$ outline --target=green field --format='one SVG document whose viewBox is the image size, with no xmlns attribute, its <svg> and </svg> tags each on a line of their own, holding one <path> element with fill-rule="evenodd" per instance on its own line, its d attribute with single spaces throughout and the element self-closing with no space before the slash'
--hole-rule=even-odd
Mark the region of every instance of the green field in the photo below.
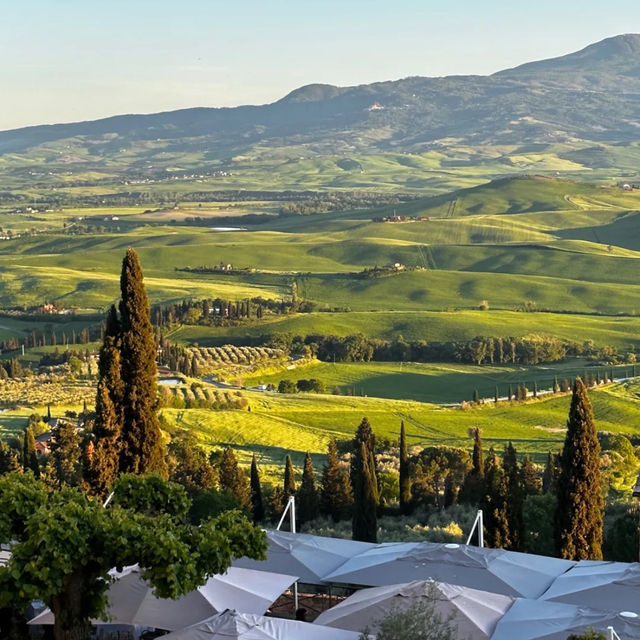
<svg viewBox="0 0 640 640">
<path fill-rule="evenodd" d="M 400 421 L 405 421 L 409 444 L 429 445 L 436 444 L 470 447 L 469 429 L 481 426 L 486 444 L 501 449 L 511 440 L 518 450 L 532 454 L 538 462 L 543 462 L 547 451 L 561 449 L 571 396 L 564 394 L 519 404 L 506 402 L 496 405 L 492 403 L 469 409 L 445 408 L 425 403 L 388 399 L 306 394 L 286 395 L 246 392 L 252 411 L 224 411 L 163 409 L 162 414 L 171 431 L 184 429 L 194 432 L 205 448 L 214 448 L 230 444 L 240 451 L 245 463 L 255 451 L 268 472 L 281 472 L 281 466 L 287 453 L 292 452 L 296 465 L 301 466 L 304 452 L 313 452 L 316 463 L 321 464 L 329 437 L 350 439 L 362 417 L 368 416 L 377 435 L 395 440 L 398 436 Z M 637 436 L 640 417 L 640 383 L 612 385 L 590 392 L 598 430 Z M 23 409 L 0 414 L 0 433 L 6 436 L 20 433 L 31 410 Z M 64 409 L 54 408 L 54 416 Z"/>
<path fill-rule="evenodd" d="M 297 380 L 305 378 L 316 378 L 323 382 L 328 392 L 336 391 L 342 394 L 411 400 L 430 403 L 454 403 L 472 400 L 475 389 L 482 398 L 493 399 L 497 388 L 499 397 L 507 397 L 510 386 L 514 392 L 519 384 L 524 383 L 531 392 L 535 381 L 540 391 L 552 389 L 556 376 L 559 382 L 565 379 L 570 380 L 587 372 L 602 374 L 605 369 L 577 360 L 559 364 L 532 366 L 482 366 L 442 363 L 408 363 L 386 362 L 352 363 L 323 363 L 318 361 L 289 370 L 284 368 L 280 372 L 243 378 L 244 385 L 249 387 L 269 383 L 277 385 L 280 380 Z M 616 378 L 632 377 L 634 369 L 632 365 L 623 365 L 614 368 Z"/>
</svg>

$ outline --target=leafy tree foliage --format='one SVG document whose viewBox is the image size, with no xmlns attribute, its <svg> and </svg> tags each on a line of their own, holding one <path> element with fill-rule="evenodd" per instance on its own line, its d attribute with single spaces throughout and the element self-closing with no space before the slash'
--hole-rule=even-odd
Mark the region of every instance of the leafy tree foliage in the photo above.
<svg viewBox="0 0 640 640">
<path fill-rule="evenodd" d="M 217 484 L 217 473 L 209 461 L 205 452 L 198 444 L 194 434 L 184 433 L 173 438 L 168 447 L 168 463 L 171 480 L 184 486 L 192 496 L 201 491 L 215 488 Z"/>
<path fill-rule="evenodd" d="M 638 524 L 640 520 L 640 510 L 637 503 L 633 504 L 618 503 L 607 508 L 607 515 L 605 522 L 603 549 L 603 556 L 608 560 L 624 562 L 637 562 L 639 551 L 639 531 Z"/>
<path fill-rule="evenodd" d="M 22 470 L 18 457 L 17 452 L 4 441 L 0 440 L 0 475 L 3 475 L 14 472 L 21 472 Z"/>
<path fill-rule="evenodd" d="M 438 611 L 437 604 L 439 596 L 435 583 L 430 589 L 426 597 L 406 609 L 395 609 L 387 616 L 377 623 L 376 638 L 381 640 L 458 640 L 457 626 L 453 615 L 445 617 Z M 368 640 L 372 637 L 366 631 L 360 636 L 360 640 Z"/>
<path fill-rule="evenodd" d="M 531 495 L 538 495 L 542 493 L 542 480 L 535 465 L 530 459 L 529 455 L 525 455 L 521 465 L 521 477 L 522 487 L 525 497 Z"/>
<path fill-rule="evenodd" d="M 561 458 L 561 473 L 557 491 L 558 501 L 556 516 L 556 542 L 558 551 L 561 557 L 576 560 L 602 560 L 603 510 L 604 501 L 601 488 L 600 449 L 591 405 L 584 384 L 579 377 L 575 382 L 567 426 L 567 432 Z"/>
<path fill-rule="evenodd" d="M 320 496 L 320 508 L 322 513 L 331 517 L 335 523 L 349 517 L 353 501 L 353 493 L 349 476 L 346 470 L 342 469 L 340 465 L 336 441 L 332 439 L 328 444 L 327 462 L 323 467 Z"/>
<path fill-rule="evenodd" d="M 40 477 L 40 467 L 35 447 L 36 445 L 33 429 L 29 426 L 27 426 L 24 432 L 22 457 L 24 470 L 31 470 L 36 478 Z"/>
<path fill-rule="evenodd" d="M 510 441 L 505 450 L 503 458 L 503 466 L 506 495 L 506 506 L 505 510 L 508 523 L 509 533 L 509 545 L 504 547 L 515 551 L 522 551 L 524 548 L 524 531 L 523 512 L 524 492 L 521 483 L 521 475 L 517 460 L 516 450 Z"/>
<path fill-rule="evenodd" d="M 64 485 L 75 487 L 80 486 L 82 481 L 82 463 L 81 436 L 73 425 L 60 421 L 57 426 L 52 429 L 51 456 L 47 469 L 47 476 L 52 485 L 59 488 Z"/>
<path fill-rule="evenodd" d="M 524 536 L 524 548 L 526 552 L 540 555 L 555 556 L 554 529 L 554 517 L 557 506 L 557 500 L 555 495 L 551 493 L 539 495 L 530 495 L 525 498 L 523 506 Z"/>
<path fill-rule="evenodd" d="M 297 493 L 297 513 L 300 523 L 303 524 L 316 518 L 319 513 L 319 504 L 318 493 L 315 481 L 315 474 L 311 457 L 308 451 L 305 458 L 301 483 Z"/>
<path fill-rule="evenodd" d="M 176 513 L 154 513 L 155 509 L 136 498 L 140 511 L 116 503 L 106 508 L 76 488 L 64 487 L 59 491 L 50 491 L 30 474 L 11 474 L 0 478 L 0 542 L 12 542 L 12 554 L 7 567 L 0 567 L 0 607 L 11 605 L 26 606 L 32 599 L 40 599 L 51 608 L 55 616 L 54 633 L 56 640 L 83 640 L 90 636 L 90 619 L 104 615 L 111 568 L 138 563 L 143 567 L 142 577 L 154 586 L 156 594 L 161 597 L 176 598 L 204 583 L 208 575 L 224 572 L 234 558 L 246 555 L 259 559 L 264 558 L 266 543 L 264 533 L 254 527 L 237 512 L 229 512 L 193 528 L 182 518 L 182 508 Z M 162 479 L 154 480 L 154 490 L 158 489 Z"/>
<path fill-rule="evenodd" d="M 547 461 L 544 470 L 542 480 L 542 489 L 543 493 L 556 493 L 558 481 L 561 469 L 558 455 L 548 451 Z"/>
<path fill-rule="evenodd" d="M 228 446 L 224 451 L 221 458 L 219 466 L 219 484 L 222 489 L 230 492 L 238 501 L 243 509 L 251 510 L 251 491 L 248 481 L 244 472 L 238 465 L 237 459 L 233 450 Z"/>
<path fill-rule="evenodd" d="M 412 459 L 412 473 L 413 481 L 411 490 L 413 499 L 416 504 L 422 503 L 440 508 L 444 508 L 457 502 L 459 490 L 471 468 L 471 459 L 468 452 L 464 449 L 444 446 L 427 447 Z"/>
<path fill-rule="evenodd" d="M 485 491 L 483 503 L 485 538 L 489 547 L 497 548 L 510 547 L 511 541 L 507 509 L 507 483 L 504 472 L 500 465 L 495 451 L 491 448 L 485 462 L 484 474 L 485 482 Z"/>
</svg>

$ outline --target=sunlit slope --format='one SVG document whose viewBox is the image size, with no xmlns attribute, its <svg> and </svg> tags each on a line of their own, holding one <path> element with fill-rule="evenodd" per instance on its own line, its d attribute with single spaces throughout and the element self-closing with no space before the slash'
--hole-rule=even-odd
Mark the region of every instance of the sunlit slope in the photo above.
<svg viewBox="0 0 640 640">
<path fill-rule="evenodd" d="M 390 339 L 400 336 L 407 340 L 441 341 L 468 340 L 480 335 L 507 337 L 512 336 L 520 337 L 533 333 L 553 334 L 568 340 L 582 341 L 591 340 L 600 345 L 610 344 L 619 348 L 640 347 L 640 317 L 617 317 L 540 313 L 524 313 L 505 311 L 467 311 L 433 312 L 407 311 L 383 311 L 378 312 L 322 313 L 301 314 L 274 319 L 264 323 L 220 328 L 200 326 L 185 326 L 175 329 L 171 335 L 172 339 L 186 344 L 197 343 L 204 346 L 236 341 L 259 341 L 276 333 L 290 333 L 294 335 L 326 334 L 343 336 L 360 332 L 375 338 Z"/>
</svg>

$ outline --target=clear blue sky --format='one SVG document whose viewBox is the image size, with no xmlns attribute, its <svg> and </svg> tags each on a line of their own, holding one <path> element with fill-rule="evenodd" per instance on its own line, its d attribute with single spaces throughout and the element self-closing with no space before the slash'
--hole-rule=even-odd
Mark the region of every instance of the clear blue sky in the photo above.
<svg viewBox="0 0 640 640">
<path fill-rule="evenodd" d="M 0 19 L 0 129 L 36 124 L 89 119 L 120 113 L 150 112 L 194 106 L 227 106 L 274 101 L 298 86 L 314 82 L 349 85 L 416 75 L 486 74 L 527 61 L 565 54 L 614 34 L 640 32 L 640 13 L 636 0 L 535 0 L 447 0 L 121 0 L 2 0 Z"/>
</svg>

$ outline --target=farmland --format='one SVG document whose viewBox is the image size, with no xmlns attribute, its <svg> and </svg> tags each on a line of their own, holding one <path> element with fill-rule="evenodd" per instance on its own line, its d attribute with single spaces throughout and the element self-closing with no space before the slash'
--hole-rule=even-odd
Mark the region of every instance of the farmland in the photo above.
<svg viewBox="0 0 640 640">
<path fill-rule="evenodd" d="M 285 455 L 291 451 L 295 464 L 300 465 L 306 451 L 313 453 L 317 463 L 321 463 L 329 438 L 349 439 L 364 415 L 369 418 L 378 436 L 397 440 L 400 421 L 404 419 L 410 444 L 442 444 L 468 447 L 468 430 L 480 426 L 487 445 L 500 449 L 511 440 L 519 451 L 531 453 L 538 462 L 542 462 L 548 450 L 558 451 L 562 444 L 570 396 L 561 394 L 522 403 L 491 403 L 466 409 L 442 407 L 422 402 L 389 399 L 307 394 L 288 395 L 243 391 L 246 407 L 225 410 L 165 408 L 161 410 L 162 422 L 169 434 L 187 430 L 193 432 L 204 447 L 209 449 L 231 444 L 240 451 L 242 461 L 247 464 L 255 451 L 268 474 L 279 475 Z M 599 430 L 634 436 L 640 416 L 640 383 L 611 384 L 590 393 Z M 5 438 L 20 433 L 30 413 L 38 407 L 11 409 L 0 415 L 1 432 Z M 78 410 L 82 406 L 64 404 L 53 408 L 53 416 L 60 415 L 68 408 Z M 39 407 L 41 414 L 46 411 L 45 407 Z"/>
<path fill-rule="evenodd" d="M 294 291 L 305 312 L 268 310 L 258 318 L 254 301 L 248 318 L 192 319 L 162 326 L 162 337 L 186 353 L 192 369 L 176 387 L 161 391 L 163 424 L 168 434 L 187 428 L 209 449 L 231 442 L 241 451 L 244 462 L 256 451 L 274 471 L 288 449 L 294 451 L 297 464 L 307 449 L 319 457 L 330 437 L 348 438 L 365 414 L 379 435 L 395 439 L 400 419 L 406 422 L 411 442 L 468 445 L 467 429 L 481 425 L 489 443 L 501 447 L 509 439 L 541 460 L 548 448 L 559 449 L 569 398 L 560 394 L 519 404 L 504 402 L 463 409 L 441 406 L 472 399 L 476 389 L 481 397 L 507 396 L 509 386 L 548 389 L 554 381 L 604 369 L 580 360 L 534 365 L 473 365 L 454 362 L 319 362 L 310 357 L 295 361 L 269 343 L 284 334 L 304 336 L 365 334 L 369 338 L 449 343 L 484 336 L 507 338 L 551 334 L 568 341 L 612 348 L 621 361 L 615 377 L 628 377 L 640 342 L 640 267 L 639 192 L 546 177 L 504 179 L 452 192 L 381 207 L 280 217 L 280 203 L 268 200 L 141 207 L 70 209 L 27 214 L 0 213 L 1 224 L 21 235 L 0 244 L 0 307 L 29 307 L 51 302 L 70 314 L 32 317 L 16 310 L 0 318 L 0 340 L 23 340 L 31 334 L 71 333 L 98 326 L 105 308 L 118 297 L 119 262 L 126 247 L 135 247 L 143 266 L 152 304 L 179 305 L 185 300 L 266 300 L 290 305 Z M 634 434 L 638 420 L 637 384 L 608 386 L 592 391 L 599 429 Z M 22 403 L 19 387 L 7 385 L 2 399 L 9 410 L 0 417 L 4 433 L 16 433 L 32 410 L 44 410 L 46 385 L 23 390 L 31 400 Z M 240 382 L 246 387 L 304 378 L 321 380 L 329 393 L 287 395 L 215 388 L 209 376 Z M 52 390 L 55 414 L 94 396 L 91 383 L 82 391 L 61 383 Z M 213 220 L 220 216 L 246 217 L 256 213 L 270 216 L 257 223 L 236 223 L 247 231 L 215 231 Z M 48 345 L 27 348 L 22 363 L 34 366 L 42 355 L 61 348 Z M 374 271 L 372 277 L 363 270 L 398 263 L 404 268 Z M 207 268 L 222 263 L 235 265 L 229 274 Z M 406 217 L 406 222 L 376 222 L 387 216 Z M 94 350 L 98 343 L 72 347 Z M 205 220 L 193 225 L 193 215 Z"/>
</svg>

